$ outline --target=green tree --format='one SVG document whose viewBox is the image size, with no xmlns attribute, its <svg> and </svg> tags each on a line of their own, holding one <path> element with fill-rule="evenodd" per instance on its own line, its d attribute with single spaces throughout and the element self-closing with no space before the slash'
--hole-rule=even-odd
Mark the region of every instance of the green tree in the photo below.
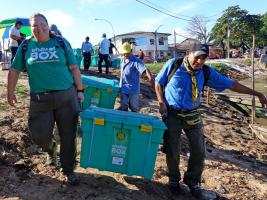
<svg viewBox="0 0 267 200">
<path fill-rule="evenodd" d="M 255 34 L 257 39 L 263 26 L 263 21 L 261 15 L 250 15 L 247 10 L 243 10 L 238 6 L 232 6 L 227 8 L 214 26 L 211 31 L 211 40 L 214 40 L 215 43 L 219 44 L 223 47 L 225 52 L 225 47 L 227 43 L 227 30 L 230 29 L 230 47 L 238 47 L 242 44 L 245 44 L 250 47 L 252 46 L 252 35 Z"/>
<path fill-rule="evenodd" d="M 263 25 L 263 27 L 261 29 L 259 34 L 258 35 L 259 38 L 257 39 L 259 47 L 261 47 L 262 48 L 267 46 L 267 11 L 264 15 L 263 14 L 261 18 Z"/>
</svg>

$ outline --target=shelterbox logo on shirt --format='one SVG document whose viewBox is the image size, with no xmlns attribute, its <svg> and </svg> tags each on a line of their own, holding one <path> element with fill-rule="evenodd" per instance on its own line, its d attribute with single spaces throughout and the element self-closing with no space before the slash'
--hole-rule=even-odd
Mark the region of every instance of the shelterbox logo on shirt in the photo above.
<svg viewBox="0 0 267 200">
<path fill-rule="evenodd" d="M 30 59 L 30 61 L 34 63 L 51 62 L 58 62 L 60 61 L 59 57 L 56 53 L 56 47 L 51 47 L 53 48 L 35 48 L 31 50 Z"/>
</svg>

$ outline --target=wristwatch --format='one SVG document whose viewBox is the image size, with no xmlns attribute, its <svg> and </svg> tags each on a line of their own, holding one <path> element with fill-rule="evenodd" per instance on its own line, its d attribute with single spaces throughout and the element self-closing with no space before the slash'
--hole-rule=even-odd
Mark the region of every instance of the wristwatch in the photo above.
<svg viewBox="0 0 267 200">
<path fill-rule="evenodd" d="M 79 89 L 81 90 L 77 89 L 77 93 L 81 92 L 84 93 L 84 89 Z"/>
</svg>

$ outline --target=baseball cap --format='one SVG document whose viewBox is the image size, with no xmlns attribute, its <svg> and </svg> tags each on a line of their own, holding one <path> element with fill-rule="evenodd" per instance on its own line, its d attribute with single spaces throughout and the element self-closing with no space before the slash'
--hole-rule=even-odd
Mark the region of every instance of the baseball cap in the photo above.
<svg viewBox="0 0 267 200">
<path fill-rule="evenodd" d="M 204 55 L 208 56 L 209 54 L 209 49 L 208 45 L 204 44 L 196 44 L 198 45 L 194 45 L 191 50 L 192 54 L 193 52 L 194 57 L 201 56 L 199 55 Z"/>
<path fill-rule="evenodd" d="M 131 51 L 131 46 L 128 42 L 124 42 L 126 43 L 123 43 L 122 48 L 122 52 L 121 50 L 122 54 L 123 54 L 132 52 Z"/>
</svg>

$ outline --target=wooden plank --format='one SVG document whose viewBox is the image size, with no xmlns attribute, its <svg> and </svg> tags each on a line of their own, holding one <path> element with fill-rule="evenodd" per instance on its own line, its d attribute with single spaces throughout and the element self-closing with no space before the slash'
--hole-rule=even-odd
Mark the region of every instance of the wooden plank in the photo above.
<svg viewBox="0 0 267 200">
<path fill-rule="evenodd" d="M 267 144 L 267 127 L 260 126 L 255 124 L 251 125 L 253 124 L 249 124 L 249 126 L 251 129 L 254 135 L 263 142 Z"/>
</svg>

